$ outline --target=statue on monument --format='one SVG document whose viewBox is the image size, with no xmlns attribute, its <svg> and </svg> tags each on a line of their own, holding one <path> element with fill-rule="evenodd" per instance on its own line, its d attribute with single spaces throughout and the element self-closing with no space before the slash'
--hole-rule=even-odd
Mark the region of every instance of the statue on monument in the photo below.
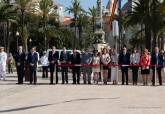
<svg viewBox="0 0 165 114">
<path fill-rule="evenodd" d="M 96 19 L 96 23 L 95 28 L 96 26 L 95 37 L 95 42 L 93 43 L 105 43 L 105 32 L 103 30 L 103 25 L 102 10 L 102 5 L 101 0 L 97 0 L 97 12 Z"/>
</svg>

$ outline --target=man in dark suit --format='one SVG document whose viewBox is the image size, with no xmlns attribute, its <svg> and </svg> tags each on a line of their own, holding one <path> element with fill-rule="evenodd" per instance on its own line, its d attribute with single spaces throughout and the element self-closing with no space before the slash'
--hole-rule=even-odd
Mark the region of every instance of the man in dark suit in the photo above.
<svg viewBox="0 0 165 114">
<path fill-rule="evenodd" d="M 73 84 L 76 84 L 77 81 L 77 84 L 80 84 L 80 66 L 76 66 L 76 65 L 80 65 L 81 61 L 80 55 L 77 51 L 75 47 L 73 50 L 73 53 L 70 57 L 70 63 L 75 66 L 71 67 L 72 68 L 73 80 Z"/>
<path fill-rule="evenodd" d="M 53 84 L 53 80 L 55 68 L 56 65 L 56 84 L 58 84 L 58 69 L 57 64 L 58 66 L 59 54 L 57 50 L 56 52 L 56 48 L 54 45 L 52 48 L 52 51 L 49 52 L 48 60 L 49 60 L 50 74 L 50 84 Z"/>
<path fill-rule="evenodd" d="M 28 60 L 30 72 L 30 83 L 31 85 L 33 81 L 34 83 L 35 85 L 37 81 L 36 71 L 37 73 L 37 69 L 38 55 L 36 51 L 35 52 L 36 48 L 34 46 L 31 50 L 31 51 L 28 55 Z"/>
<path fill-rule="evenodd" d="M 159 48 L 157 47 L 155 47 L 154 52 L 151 57 L 151 64 L 153 65 L 159 65 L 157 66 L 156 66 L 157 74 L 158 74 L 159 84 L 162 85 L 162 80 L 161 71 L 163 67 L 163 62 L 164 62 L 163 57 L 164 56 L 159 53 Z M 152 66 L 153 73 L 152 80 L 152 85 L 155 86 L 155 74 L 156 70 L 155 72 L 155 66 Z M 162 65 L 162 66 L 158 66 L 161 65 Z"/>
<path fill-rule="evenodd" d="M 17 51 L 14 58 L 15 58 L 17 72 L 18 78 L 18 83 L 16 84 L 23 84 L 24 71 L 25 59 L 26 56 L 24 52 L 23 53 L 23 49 L 22 46 L 19 46 L 19 48 L 18 53 Z"/>
<path fill-rule="evenodd" d="M 65 65 L 61 67 L 62 73 L 62 83 L 63 85 L 66 81 L 66 84 L 68 84 L 68 66 L 64 66 L 68 64 L 69 54 L 67 52 L 65 46 L 64 48 L 60 55 L 60 59 L 61 65 Z"/>
<path fill-rule="evenodd" d="M 130 63 L 130 55 L 127 51 L 127 49 L 125 46 L 122 51 L 122 53 L 120 53 L 119 58 L 119 65 L 121 65 L 122 77 L 122 85 L 124 85 L 125 79 L 126 77 L 126 85 L 128 85 L 128 68 L 130 67 L 126 66 L 123 65 L 129 65 Z"/>
</svg>

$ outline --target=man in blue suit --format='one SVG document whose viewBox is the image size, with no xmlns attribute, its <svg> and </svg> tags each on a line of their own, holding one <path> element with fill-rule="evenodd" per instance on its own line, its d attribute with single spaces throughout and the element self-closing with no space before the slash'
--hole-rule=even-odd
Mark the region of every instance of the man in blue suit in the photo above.
<svg viewBox="0 0 165 114">
<path fill-rule="evenodd" d="M 33 81 L 34 83 L 35 85 L 37 81 L 37 76 L 36 75 L 37 69 L 38 55 L 36 51 L 36 49 L 34 46 L 31 50 L 31 51 L 28 55 L 28 60 L 30 72 L 30 83 L 31 85 Z"/>
<path fill-rule="evenodd" d="M 58 66 L 59 54 L 57 50 L 56 52 L 56 48 L 54 45 L 52 48 L 52 51 L 49 52 L 48 58 L 50 70 L 50 84 L 53 84 L 53 80 L 55 68 L 56 65 L 56 84 L 58 84 L 58 69 L 57 64 Z"/>
<path fill-rule="evenodd" d="M 157 66 L 156 66 L 157 74 L 158 74 L 159 84 L 162 85 L 162 80 L 161 71 L 163 67 L 163 61 L 164 63 L 163 57 L 164 56 L 159 53 L 159 48 L 157 47 L 155 47 L 154 52 L 151 57 L 151 64 L 153 65 L 159 65 Z M 156 70 L 155 72 L 155 66 L 152 67 L 153 72 L 152 81 L 152 85 L 155 86 L 155 74 Z"/>
<path fill-rule="evenodd" d="M 70 60 L 69 60 L 71 64 L 72 65 L 76 65 L 74 66 L 72 68 L 73 80 L 73 84 L 77 84 L 75 83 L 80 84 L 80 66 L 75 66 L 78 65 L 80 65 L 81 61 L 80 53 L 77 52 L 76 48 L 73 49 L 73 53 L 70 57 Z"/>
<path fill-rule="evenodd" d="M 65 47 L 64 46 L 63 50 L 60 55 L 60 59 L 61 65 L 67 65 L 68 64 L 69 56 L 68 52 L 67 52 Z M 62 73 L 62 83 L 63 85 L 66 81 L 66 84 L 68 84 L 68 66 L 63 66 L 61 67 Z"/>
<path fill-rule="evenodd" d="M 18 83 L 16 84 L 23 84 L 24 71 L 25 59 L 26 56 L 24 52 L 23 53 L 23 49 L 22 46 L 19 46 L 19 48 L 18 52 L 16 52 L 15 56 L 14 56 L 16 64 L 17 73 L 18 77 Z"/>
<path fill-rule="evenodd" d="M 122 53 L 120 53 L 119 58 L 119 65 L 129 65 L 130 63 L 130 55 L 127 51 L 127 49 L 125 46 L 122 51 Z M 126 77 L 126 85 L 128 85 L 128 68 L 130 67 L 126 66 L 121 66 L 122 76 L 122 85 L 124 85 L 125 79 Z"/>
</svg>

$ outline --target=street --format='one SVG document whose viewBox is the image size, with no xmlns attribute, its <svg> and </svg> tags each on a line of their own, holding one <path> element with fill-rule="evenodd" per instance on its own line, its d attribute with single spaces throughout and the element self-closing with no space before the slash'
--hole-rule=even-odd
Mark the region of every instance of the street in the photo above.
<svg viewBox="0 0 165 114">
<path fill-rule="evenodd" d="M 65 114 L 122 114 L 160 114 L 164 114 L 165 110 L 165 98 L 164 100 L 165 92 L 165 86 L 140 86 L 142 85 L 136 86 L 128 85 L 130 86 L 112 85 L 101 85 L 103 84 L 95 85 L 71 85 L 73 84 L 65 85 L 60 84 L 56 85 L 49 85 L 49 79 L 41 79 L 41 73 L 38 73 L 38 85 L 29 85 L 27 82 L 23 85 L 15 85 L 17 79 L 15 73 L 8 75 L 6 81 L 0 81 L 0 113 L 7 114 Z"/>
</svg>

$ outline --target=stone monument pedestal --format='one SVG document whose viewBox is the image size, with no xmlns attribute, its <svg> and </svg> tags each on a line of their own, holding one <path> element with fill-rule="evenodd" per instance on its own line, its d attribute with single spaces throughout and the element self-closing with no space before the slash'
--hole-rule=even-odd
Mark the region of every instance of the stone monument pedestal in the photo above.
<svg viewBox="0 0 165 114">
<path fill-rule="evenodd" d="M 108 44 L 106 43 L 96 43 L 98 44 L 93 44 L 94 50 L 98 50 L 98 52 L 101 52 L 103 48 L 108 47 Z"/>
</svg>

